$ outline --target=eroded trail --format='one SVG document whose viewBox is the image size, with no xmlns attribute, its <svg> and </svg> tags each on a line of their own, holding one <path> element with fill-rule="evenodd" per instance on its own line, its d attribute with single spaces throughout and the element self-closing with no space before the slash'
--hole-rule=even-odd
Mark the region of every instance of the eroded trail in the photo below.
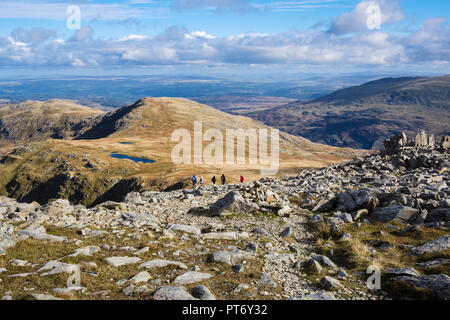
<svg viewBox="0 0 450 320">
<path fill-rule="evenodd" d="M 71 206 L 67 201 L 59 200 L 44 207 L 37 207 L 32 204 L 18 204 L 13 199 L 2 198 L 2 205 L 9 213 L 2 221 L 2 240 L 3 254 L 0 258 L 2 269 L 2 296 L 18 299 L 31 294 L 36 298 L 55 297 L 77 299 L 136 299 L 167 298 L 182 292 L 187 297 L 193 295 L 198 285 L 204 285 L 216 299 L 286 299 L 326 292 L 310 282 L 300 266 L 313 253 L 314 243 L 313 235 L 307 230 L 307 214 L 291 208 L 292 214 L 281 217 L 271 212 L 252 214 L 234 214 L 218 216 L 198 214 L 198 208 L 210 205 L 228 194 L 241 189 L 241 185 L 226 185 L 163 193 L 153 192 L 131 193 L 123 203 L 108 202 L 91 209 L 80 206 Z M 76 267 L 80 268 L 81 276 L 79 288 L 66 288 L 66 280 Z M 344 299 L 346 291 L 338 291 L 329 295 Z M 354 295 L 364 297 L 363 292 L 355 290 Z"/>
</svg>

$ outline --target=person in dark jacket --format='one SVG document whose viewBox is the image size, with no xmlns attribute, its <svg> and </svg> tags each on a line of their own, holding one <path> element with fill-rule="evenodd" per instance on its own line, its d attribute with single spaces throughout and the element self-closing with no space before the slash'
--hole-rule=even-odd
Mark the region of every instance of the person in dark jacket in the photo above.
<svg viewBox="0 0 450 320">
<path fill-rule="evenodd" d="M 216 177 L 214 175 L 211 180 L 214 185 L 215 185 L 216 181 Z"/>
<path fill-rule="evenodd" d="M 194 174 L 192 178 L 193 187 L 194 186 L 196 186 L 197 182 L 197 178 L 195 174 Z"/>
<path fill-rule="evenodd" d="M 221 176 L 221 179 L 223 185 L 224 185 L 226 181 L 226 179 L 223 173 Z"/>
</svg>

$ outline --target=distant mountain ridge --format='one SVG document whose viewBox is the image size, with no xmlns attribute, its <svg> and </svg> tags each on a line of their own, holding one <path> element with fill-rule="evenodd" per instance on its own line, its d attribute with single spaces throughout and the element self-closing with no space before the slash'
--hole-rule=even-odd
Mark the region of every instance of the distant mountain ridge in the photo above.
<svg viewBox="0 0 450 320">
<path fill-rule="evenodd" d="M 312 141 L 342 147 L 363 148 L 367 149 L 376 148 L 381 140 L 401 131 L 412 134 L 418 130 L 424 130 L 438 136 L 448 135 L 450 131 L 450 75 L 429 78 L 421 77 L 386 78 L 369 82 L 362 85 L 341 89 L 323 97 L 307 102 L 293 102 L 283 106 L 259 112 L 250 112 L 246 115 L 292 134 L 302 136 Z"/>
<path fill-rule="evenodd" d="M 65 100 L 33 101 L 29 100 L 19 104 L 5 104 L 0 106 L 0 145 L 7 144 L 12 142 L 16 143 L 34 141 L 50 138 L 61 139 L 65 139 L 72 138 L 78 135 L 89 126 L 89 120 L 102 113 L 100 110 L 79 105 L 69 100 Z"/>
<path fill-rule="evenodd" d="M 438 107 L 448 107 L 450 103 L 450 75 L 448 76 L 431 78 L 419 77 L 385 78 L 369 82 L 361 85 L 338 90 L 326 96 L 314 100 L 310 103 L 323 103 L 335 105 L 343 105 L 351 103 L 359 103 L 363 104 L 368 102 L 392 105 L 424 105 Z"/>
</svg>

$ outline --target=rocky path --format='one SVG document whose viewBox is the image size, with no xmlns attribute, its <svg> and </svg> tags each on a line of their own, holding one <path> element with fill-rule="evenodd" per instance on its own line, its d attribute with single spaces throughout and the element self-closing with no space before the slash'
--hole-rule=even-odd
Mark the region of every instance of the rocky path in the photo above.
<svg viewBox="0 0 450 320">
<path fill-rule="evenodd" d="M 105 202 L 93 208 L 70 204 L 67 200 L 59 199 L 45 205 L 23 203 L 4 197 L 0 197 L 0 298 L 5 299 L 305 299 L 353 299 L 430 298 L 448 299 L 450 295 L 449 267 L 450 263 L 449 207 L 449 150 L 436 146 L 408 146 L 401 135 L 389 147 L 390 153 L 357 158 L 346 164 L 334 165 L 318 170 L 304 170 L 296 177 L 265 178 L 253 183 L 210 186 L 166 192 L 143 191 L 128 194 L 123 202 Z M 373 264 L 383 271 L 383 287 L 376 292 L 367 290 L 365 269 Z"/>
</svg>

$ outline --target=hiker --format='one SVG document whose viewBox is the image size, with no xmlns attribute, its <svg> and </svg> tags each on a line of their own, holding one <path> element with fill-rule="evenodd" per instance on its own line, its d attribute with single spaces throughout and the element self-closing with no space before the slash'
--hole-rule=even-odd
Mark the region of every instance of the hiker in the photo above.
<svg viewBox="0 0 450 320">
<path fill-rule="evenodd" d="M 240 178 L 240 182 L 243 183 L 244 183 L 244 178 L 241 174 Z"/>
<path fill-rule="evenodd" d="M 224 174 L 222 174 L 221 179 L 223 185 L 224 185 L 226 180 Z"/>
<path fill-rule="evenodd" d="M 201 175 L 199 180 L 202 187 L 204 182 L 203 176 L 202 177 Z"/>
<path fill-rule="evenodd" d="M 192 178 L 193 187 L 196 186 L 197 180 L 195 173 Z"/>
<path fill-rule="evenodd" d="M 214 175 L 211 180 L 214 185 L 215 185 L 216 181 L 216 177 Z"/>
</svg>

